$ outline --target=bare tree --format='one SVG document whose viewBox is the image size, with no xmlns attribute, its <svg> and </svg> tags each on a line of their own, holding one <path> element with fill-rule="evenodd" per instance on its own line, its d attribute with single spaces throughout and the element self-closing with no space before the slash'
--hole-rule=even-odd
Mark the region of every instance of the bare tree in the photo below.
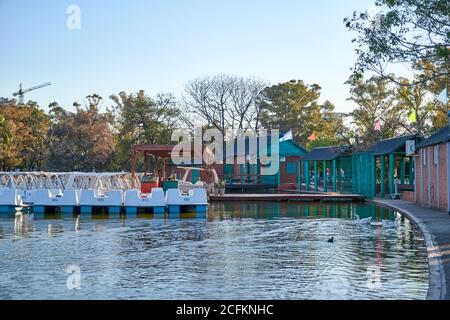
<svg viewBox="0 0 450 320">
<path fill-rule="evenodd" d="M 262 92 L 267 84 L 258 79 L 227 75 L 218 75 L 216 76 L 207 76 L 193 80 L 186 85 L 182 101 L 185 114 L 190 122 L 203 126 L 216 128 L 224 134 L 227 129 L 239 129 L 245 132 L 252 129 L 258 129 L 259 125 L 259 115 L 260 111 L 258 102 Z"/>
</svg>

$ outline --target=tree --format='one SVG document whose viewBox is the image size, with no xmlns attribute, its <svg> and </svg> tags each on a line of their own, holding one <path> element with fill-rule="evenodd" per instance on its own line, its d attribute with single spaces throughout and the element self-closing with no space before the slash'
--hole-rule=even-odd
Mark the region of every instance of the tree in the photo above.
<svg viewBox="0 0 450 320">
<path fill-rule="evenodd" d="M 5 104 L 0 107 L 0 111 L 4 116 L 6 123 L 6 127 L 9 129 L 10 143 L 8 148 L 4 148 L 0 156 L 2 165 L 5 170 L 19 168 L 27 170 L 38 170 L 43 168 L 46 159 L 45 156 L 48 143 L 47 135 L 50 125 L 50 118 L 41 110 L 36 102 L 30 101 L 25 105 Z"/>
<path fill-rule="evenodd" d="M 448 125 L 448 118 L 447 114 L 449 109 L 449 105 L 442 102 L 437 99 L 437 97 L 446 87 L 449 93 L 450 91 L 450 74 L 434 78 L 426 83 L 427 89 L 433 97 L 433 101 L 431 106 L 430 115 L 431 120 L 432 128 L 438 129 L 444 127 Z M 426 61 L 423 61 L 415 68 L 421 72 L 419 76 L 424 79 L 430 78 L 432 74 L 435 74 L 444 69 L 449 64 L 442 63 L 438 64 L 434 64 Z"/>
<path fill-rule="evenodd" d="M 184 112 L 191 115 L 190 120 L 191 127 L 195 124 L 211 128 L 216 128 L 225 136 L 227 130 L 239 130 L 246 132 L 252 129 L 257 131 L 260 125 L 260 116 L 259 101 L 262 92 L 266 84 L 258 79 L 227 75 L 217 75 L 212 77 L 207 76 L 193 80 L 186 85 L 183 100 Z"/>
<path fill-rule="evenodd" d="M 117 168 L 129 167 L 129 162 L 131 154 L 131 146 L 137 144 L 170 144 L 172 131 L 175 128 L 181 114 L 176 104 L 176 100 L 172 94 L 158 94 L 154 99 L 146 95 L 145 91 L 141 90 L 136 94 L 127 94 L 123 92 L 110 97 L 115 103 L 113 110 L 116 119 L 115 126 L 119 132 L 117 144 L 117 153 L 114 160 L 114 166 Z"/>
<path fill-rule="evenodd" d="M 3 114 L 1 112 L 0 115 L 0 143 L 5 145 L 9 145 L 10 144 L 11 136 L 11 132 L 8 126 L 5 118 Z"/>
<path fill-rule="evenodd" d="M 5 118 L 3 114 L 0 113 L 0 158 L 2 158 L 3 154 L 7 153 L 11 142 L 12 134 L 11 136 L 11 131 L 8 126 Z M 1 170 L 3 170 L 3 164 L 1 164 Z"/>
<path fill-rule="evenodd" d="M 58 171 L 93 171 L 91 170 L 105 171 L 110 169 L 115 150 L 115 146 L 114 129 L 112 125 L 112 115 L 109 113 L 100 113 L 99 108 L 102 98 L 97 95 L 86 96 L 87 102 L 84 108 L 79 103 L 73 103 L 76 108 L 76 113 L 69 112 L 60 107 L 57 103 L 52 103 L 50 113 L 53 120 L 49 135 L 50 144 L 48 152 L 48 160 L 47 169 Z"/>
<path fill-rule="evenodd" d="M 404 126 L 405 117 L 402 111 L 402 107 L 396 103 L 395 88 L 389 80 L 379 76 L 373 76 L 367 80 L 357 75 L 352 75 L 346 84 L 350 85 L 350 97 L 348 100 L 355 102 L 357 106 L 351 114 L 355 141 L 356 145 L 370 146 L 378 142 L 379 140 L 392 138 L 399 134 Z M 380 131 L 376 126 L 379 121 L 381 125 Z"/>
<path fill-rule="evenodd" d="M 344 19 L 345 26 L 359 35 L 352 41 L 358 44 L 357 52 L 358 56 L 355 68 L 355 73 L 361 73 L 368 70 L 372 71 L 401 85 L 405 84 L 386 73 L 386 68 L 389 64 L 406 63 L 413 66 L 424 60 L 443 66 L 427 74 L 425 78 L 415 80 L 423 82 L 444 76 L 450 75 L 450 3 L 446 0 L 377 0 L 374 5 L 381 10 L 378 15 L 372 16 L 367 12 L 355 12 L 351 18 Z"/>
<path fill-rule="evenodd" d="M 307 85 L 302 81 L 292 80 L 292 81 L 268 87 L 263 92 L 261 103 L 261 122 L 264 127 L 269 129 L 278 129 L 282 131 L 293 129 L 294 138 L 299 144 L 307 146 L 316 146 L 326 144 L 338 144 L 340 139 L 336 136 L 337 127 L 343 123 L 333 112 L 334 106 L 329 100 L 322 104 L 318 103 L 321 88 L 317 84 Z M 318 140 L 312 142 L 308 138 L 314 134 Z"/>
<path fill-rule="evenodd" d="M 422 136 L 430 131 L 429 122 L 429 115 L 432 109 L 431 103 L 427 101 L 427 96 L 428 92 L 426 84 L 422 83 L 418 83 L 414 86 L 410 85 L 410 81 L 407 79 L 400 79 L 399 81 L 404 85 L 399 86 L 396 92 L 401 112 L 402 112 L 405 118 L 414 117 L 413 121 L 407 121 L 400 123 L 408 133 L 415 134 Z"/>
<path fill-rule="evenodd" d="M 406 119 L 412 114 L 416 115 L 414 121 L 408 121 L 404 127 L 409 133 L 416 133 L 422 136 L 448 125 L 448 117 L 447 119 L 448 106 L 437 99 L 438 94 L 441 93 L 447 84 L 450 77 L 439 77 L 423 83 L 421 80 L 426 78 L 439 67 L 424 60 L 413 68 L 416 72 L 412 81 L 404 78 L 397 79 L 403 85 L 399 85 L 397 89 L 397 96 L 398 102 Z"/>
</svg>

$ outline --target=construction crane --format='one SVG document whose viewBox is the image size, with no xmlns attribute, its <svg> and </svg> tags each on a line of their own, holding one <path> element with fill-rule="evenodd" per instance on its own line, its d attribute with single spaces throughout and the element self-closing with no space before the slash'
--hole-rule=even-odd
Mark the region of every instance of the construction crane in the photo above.
<svg viewBox="0 0 450 320">
<path fill-rule="evenodd" d="M 18 96 L 18 103 L 20 104 L 24 104 L 24 94 L 44 87 L 50 86 L 52 84 L 49 82 L 47 82 L 40 85 L 29 88 L 24 90 L 22 87 L 22 84 L 19 85 L 19 91 L 14 93 L 13 94 L 14 97 Z"/>
</svg>

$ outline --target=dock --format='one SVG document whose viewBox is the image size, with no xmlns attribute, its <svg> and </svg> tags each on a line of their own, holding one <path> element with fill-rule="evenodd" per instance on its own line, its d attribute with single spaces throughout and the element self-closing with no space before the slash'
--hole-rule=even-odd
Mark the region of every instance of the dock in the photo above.
<svg viewBox="0 0 450 320">
<path fill-rule="evenodd" d="M 363 195 L 351 194 L 327 193 L 303 193 L 299 194 L 289 193 L 282 193 L 278 194 L 274 193 L 275 194 L 236 194 L 214 195 L 210 195 L 209 201 L 214 202 L 226 202 L 235 201 L 258 202 L 331 202 L 354 202 L 363 201 L 367 198 Z"/>
</svg>

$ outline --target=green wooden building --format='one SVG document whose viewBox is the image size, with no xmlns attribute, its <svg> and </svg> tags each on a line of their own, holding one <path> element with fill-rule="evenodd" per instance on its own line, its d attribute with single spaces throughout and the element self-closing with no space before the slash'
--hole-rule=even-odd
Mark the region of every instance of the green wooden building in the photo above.
<svg viewBox="0 0 450 320">
<path fill-rule="evenodd" d="M 407 146 L 415 146 L 419 141 L 418 135 L 407 135 L 381 141 L 372 147 L 369 151 L 365 152 L 354 153 L 352 157 L 353 184 L 353 192 L 367 196 L 369 198 L 380 197 L 384 198 L 397 192 L 410 191 L 414 191 L 414 154 L 407 152 Z"/>
<path fill-rule="evenodd" d="M 303 175 L 301 185 L 301 190 L 319 192 L 317 191 L 330 192 L 338 192 L 347 193 L 351 184 L 351 147 L 347 146 L 334 146 L 330 147 L 314 148 L 303 160 Z"/>
<path fill-rule="evenodd" d="M 227 184 L 227 189 L 239 191 L 253 191 L 274 189 L 279 190 L 296 190 L 298 186 L 301 175 L 302 158 L 308 154 L 306 149 L 300 146 L 292 140 L 289 140 L 280 142 L 279 147 L 279 152 L 278 156 L 280 169 L 277 175 L 262 175 L 260 158 L 258 150 L 255 155 L 251 153 L 246 143 L 245 153 L 239 154 L 236 149 L 234 157 L 235 164 L 227 164 L 223 165 L 223 177 Z M 270 143 L 268 143 L 268 153 L 270 156 L 272 152 Z"/>
</svg>

